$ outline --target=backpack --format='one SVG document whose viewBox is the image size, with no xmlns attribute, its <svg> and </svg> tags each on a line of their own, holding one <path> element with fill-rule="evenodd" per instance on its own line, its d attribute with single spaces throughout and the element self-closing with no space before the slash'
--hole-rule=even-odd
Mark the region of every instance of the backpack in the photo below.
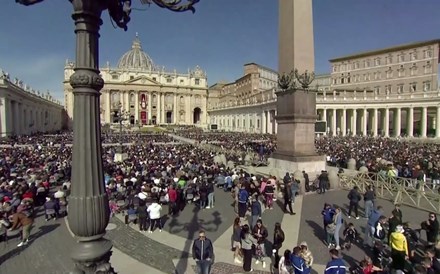
<svg viewBox="0 0 440 274">
<path fill-rule="evenodd" d="M 246 190 L 242 189 L 239 192 L 239 196 L 238 198 L 239 202 L 244 203 L 246 203 L 248 199 L 248 194 Z"/>
<path fill-rule="evenodd" d="M 273 194 L 274 192 L 273 186 L 271 185 L 267 185 L 264 190 L 266 194 Z"/>
</svg>

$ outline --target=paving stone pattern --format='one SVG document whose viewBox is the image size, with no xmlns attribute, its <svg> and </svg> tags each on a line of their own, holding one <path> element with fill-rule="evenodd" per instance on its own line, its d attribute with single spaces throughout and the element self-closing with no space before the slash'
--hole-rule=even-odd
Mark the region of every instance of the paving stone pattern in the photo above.
<svg viewBox="0 0 440 274">
<path fill-rule="evenodd" d="M 110 223 L 114 223 L 117 227 L 113 230 L 107 231 L 106 238 L 112 240 L 114 247 L 140 262 L 155 268 L 166 273 L 174 273 L 175 269 L 172 260 L 182 258 L 188 258 L 189 256 L 188 252 L 181 251 L 158 242 L 146 237 L 139 232 L 126 225 L 120 220 L 117 218 L 112 218 Z M 154 233 L 161 233 L 157 231 Z"/>
<path fill-rule="evenodd" d="M 20 242 L 18 236 L 10 239 L 6 242 L 0 242 L 0 273 L 5 274 L 21 273 L 48 274 L 65 274 L 70 273 L 74 266 L 70 256 L 70 252 L 71 248 L 75 242 L 69 233 L 63 219 L 53 220 L 46 222 L 42 210 L 37 213 L 38 218 L 36 218 L 32 232 L 31 230 L 30 242 L 27 246 L 19 247 L 15 246 Z"/>
<path fill-rule="evenodd" d="M 243 268 L 240 266 L 222 262 L 217 262 L 219 263 L 214 263 L 211 268 L 211 274 L 233 274 L 244 273 Z M 253 271 L 250 273 L 257 274 L 268 274 L 272 272 L 267 271 Z M 197 267 L 193 266 L 194 272 L 195 270 L 197 274 Z"/>
</svg>

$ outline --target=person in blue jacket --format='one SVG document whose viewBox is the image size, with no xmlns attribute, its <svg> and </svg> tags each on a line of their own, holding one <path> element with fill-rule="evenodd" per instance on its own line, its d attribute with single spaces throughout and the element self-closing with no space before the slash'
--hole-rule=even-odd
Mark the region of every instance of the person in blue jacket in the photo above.
<svg viewBox="0 0 440 274">
<path fill-rule="evenodd" d="M 331 258 L 331 260 L 327 263 L 326 268 L 324 274 L 346 274 L 346 269 L 347 269 L 344 262 L 339 256 L 339 251 L 336 249 L 334 248 L 329 251 Z"/>
<path fill-rule="evenodd" d="M 291 256 L 291 260 L 290 260 L 294 269 L 294 273 L 297 274 L 305 274 L 306 266 L 304 259 L 301 256 L 301 247 L 298 246 L 294 248 L 292 253 Z"/>
</svg>

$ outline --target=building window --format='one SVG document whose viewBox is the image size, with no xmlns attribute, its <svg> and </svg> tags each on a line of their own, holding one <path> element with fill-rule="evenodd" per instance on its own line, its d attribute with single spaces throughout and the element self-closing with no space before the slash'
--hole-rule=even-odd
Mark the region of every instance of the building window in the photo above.
<svg viewBox="0 0 440 274">
<path fill-rule="evenodd" d="M 180 84 L 183 84 L 184 82 L 184 80 L 182 79 L 180 79 Z"/>
<path fill-rule="evenodd" d="M 367 81 L 367 74 L 363 74 L 363 77 L 364 81 Z"/>
<path fill-rule="evenodd" d="M 380 88 L 381 87 L 377 86 L 375 87 L 374 88 L 374 94 L 376 95 L 380 94 Z"/>
<path fill-rule="evenodd" d="M 130 76 L 130 80 L 133 80 L 134 78 L 134 76 Z"/>
<path fill-rule="evenodd" d="M 398 76 L 400 77 L 404 77 L 405 75 L 405 70 L 403 66 L 404 65 L 401 65 L 399 70 L 398 71 Z"/>
<path fill-rule="evenodd" d="M 200 85 L 200 79 L 195 79 L 195 85 Z"/>
<path fill-rule="evenodd" d="M 431 83 L 430 81 L 427 81 L 423 82 L 423 91 L 428 92 L 426 91 L 431 91 Z"/>
<path fill-rule="evenodd" d="M 359 69 L 359 62 L 355 62 L 354 65 L 354 69 Z"/>
<path fill-rule="evenodd" d="M 336 85 L 337 83 L 337 79 L 335 78 L 332 79 L 333 85 Z"/>
<path fill-rule="evenodd" d="M 119 78 L 119 76 L 115 74 L 113 75 L 112 76 L 112 80 L 118 80 Z"/>
<path fill-rule="evenodd" d="M 166 81 L 167 83 L 171 83 L 172 82 L 172 78 L 167 78 Z"/>
<path fill-rule="evenodd" d="M 343 84 L 344 84 L 344 78 L 345 80 L 344 75 L 343 73 L 340 79 L 340 83 Z"/>
<path fill-rule="evenodd" d="M 430 61 L 428 61 L 426 65 L 424 67 L 424 72 L 425 74 L 432 73 L 432 67 Z"/>
<path fill-rule="evenodd" d="M 415 52 L 411 52 L 410 55 L 410 60 L 412 61 L 417 60 L 417 53 Z"/>
<path fill-rule="evenodd" d="M 416 92 L 417 90 L 417 84 L 418 83 L 414 82 L 410 84 L 410 91 L 412 92 Z"/>
<path fill-rule="evenodd" d="M 393 60 L 393 58 L 390 54 L 390 56 L 387 56 L 385 59 L 387 65 L 392 64 Z"/>
<path fill-rule="evenodd" d="M 380 79 L 380 72 L 374 72 L 374 80 L 376 80 Z"/>
<path fill-rule="evenodd" d="M 432 50 L 430 49 L 426 50 L 424 52 L 424 57 L 427 58 L 432 58 Z"/>
<path fill-rule="evenodd" d="M 398 58 L 399 58 L 399 62 L 404 62 L 405 61 L 405 57 L 404 54 L 400 54 Z"/>
<path fill-rule="evenodd" d="M 397 93 L 399 94 L 403 93 L 404 89 L 404 85 L 403 84 L 399 84 L 398 86 L 397 84 Z"/>
<path fill-rule="evenodd" d="M 392 86 L 391 85 L 387 85 L 385 88 L 386 92 L 386 94 L 391 94 L 392 90 Z"/>
<path fill-rule="evenodd" d="M 337 72 L 337 66 L 335 64 L 333 67 L 333 72 Z"/>
<path fill-rule="evenodd" d="M 413 65 L 410 69 L 410 74 L 411 76 L 415 76 L 417 73 L 417 67 L 414 63 Z"/>
<path fill-rule="evenodd" d="M 153 81 L 157 81 L 157 78 L 155 77 L 152 78 Z"/>
<path fill-rule="evenodd" d="M 347 83 L 350 83 L 351 81 L 351 77 L 349 72 L 347 78 Z"/>
<path fill-rule="evenodd" d="M 389 68 L 386 72 L 386 77 L 387 79 L 392 78 L 392 73 L 393 73 L 391 69 L 391 67 L 389 67 Z"/>
<path fill-rule="evenodd" d="M 364 68 L 369 68 L 370 66 L 370 60 L 365 60 L 364 63 Z"/>
<path fill-rule="evenodd" d="M 376 58 L 374 62 L 375 62 L 375 66 L 380 66 L 380 58 Z"/>
</svg>

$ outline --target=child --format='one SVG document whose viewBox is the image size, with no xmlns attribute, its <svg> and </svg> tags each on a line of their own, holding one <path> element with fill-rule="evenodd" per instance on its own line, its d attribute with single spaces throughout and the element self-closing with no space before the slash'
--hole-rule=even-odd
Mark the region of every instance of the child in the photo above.
<svg viewBox="0 0 440 274">
<path fill-rule="evenodd" d="M 356 240 L 357 242 L 358 234 L 358 233 L 356 229 L 355 228 L 353 223 L 349 223 L 347 227 L 343 232 L 343 234 L 345 238 L 344 248 L 348 250 L 352 249 L 351 248 L 352 242 L 353 244 Z"/>
</svg>

